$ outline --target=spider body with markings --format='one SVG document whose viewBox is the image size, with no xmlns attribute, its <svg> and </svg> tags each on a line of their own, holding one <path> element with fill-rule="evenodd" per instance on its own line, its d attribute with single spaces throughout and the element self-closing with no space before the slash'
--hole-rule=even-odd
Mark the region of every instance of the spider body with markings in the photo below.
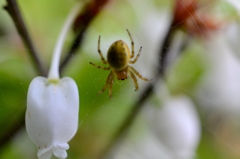
<svg viewBox="0 0 240 159">
<path fill-rule="evenodd" d="M 110 73 L 107 78 L 106 83 L 103 87 L 99 94 L 103 93 L 107 88 L 108 86 L 109 88 L 109 96 L 111 99 L 112 93 L 112 87 L 114 80 L 115 76 L 118 80 L 124 80 L 128 78 L 130 76 L 133 80 L 136 92 L 138 89 L 138 85 L 136 76 L 145 81 L 149 81 L 149 79 L 142 77 L 142 75 L 131 66 L 128 64 L 134 64 L 138 59 L 139 58 L 142 47 L 141 46 L 137 55 L 134 60 L 130 60 L 135 57 L 134 56 L 135 52 L 134 51 L 134 43 L 132 37 L 130 33 L 127 28 L 127 31 L 131 41 L 131 51 L 125 42 L 121 40 L 119 40 L 113 43 L 108 50 L 107 56 L 107 60 L 104 58 L 100 49 L 100 37 L 99 35 L 98 44 L 98 52 L 100 56 L 103 63 L 105 64 L 109 64 L 109 67 L 105 67 L 99 66 L 91 62 L 89 63 L 92 65 L 100 69 L 106 70 L 110 70 Z"/>
</svg>

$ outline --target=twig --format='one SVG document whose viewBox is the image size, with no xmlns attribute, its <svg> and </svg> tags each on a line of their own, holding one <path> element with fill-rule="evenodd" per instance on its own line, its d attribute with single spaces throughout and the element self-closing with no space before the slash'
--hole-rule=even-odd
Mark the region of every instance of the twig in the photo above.
<svg viewBox="0 0 240 159">
<path fill-rule="evenodd" d="M 110 0 L 93 0 L 84 7 L 85 9 L 81 12 L 80 12 L 75 21 L 73 28 L 74 30 L 77 34 L 72 44 L 72 45 L 67 53 L 66 57 L 64 59 L 61 63 L 60 66 L 60 72 L 64 69 L 74 55 L 81 46 L 82 42 L 83 41 L 85 36 L 85 32 L 90 24 L 98 14 L 101 10 Z"/>
<path fill-rule="evenodd" d="M 173 27 L 169 27 L 167 34 L 166 33 L 164 41 L 159 51 L 159 56 L 158 62 L 156 66 L 157 72 L 156 76 L 153 81 L 153 82 L 148 85 L 141 94 L 139 100 L 135 102 L 122 124 L 113 136 L 109 143 L 100 154 L 99 159 L 101 159 L 105 158 L 112 149 L 116 143 L 118 143 L 128 130 L 131 126 L 138 114 L 143 107 L 146 100 L 153 94 L 154 88 L 156 84 L 159 79 L 160 78 L 164 77 L 166 64 L 166 59 L 169 48 L 171 44 L 171 37 L 174 31 L 175 30 L 171 28 Z"/>
<path fill-rule="evenodd" d="M 64 59 L 61 63 L 60 65 L 59 72 L 61 73 L 63 70 L 67 65 L 70 61 L 71 59 L 77 51 L 81 46 L 82 42 L 84 38 L 84 33 L 86 29 L 85 27 L 83 30 L 81 30 L 74 40 L 71 47 L 70 48 L 66 55 Z"/>
<path fill-rule="evenodd" d="M 38 74 L 43 76 L 47 76 L 47 72 L 43 64 L 38 55 L 39 55 L 28 32 L 28 31 L 22 16 L 17 3 L 16 0 L 7 0 L 7 4 L 4 8 L 9 14 L 13 20 L 18 32 L 22 39 L 26 47 L 27 48 L 28 48 L 29 53 L 34 65 L 36 70 L 37 70 Z"/>
<path fill-rule="evenodd" d="M 21 14 L 17 3 L 15 0 L 7 0 L 7 4 L 4 8 L 9 14 L 13 20 L 18 32 L 20 35 L 25 45 L 29 52 L 30 56 L 39 75 L 45 76 L 48 74 L 43 66 L 43 63 L 41 62 L 37 52 L 33 43 L 31 39 Z M 25 113 L 24 113 L 18 118 L 18 122 L 9 129 L 7 130 L 6 135 L 7 136 L 1 136 L 0 141 L 0 151 L 8 141 L 12 139 L 12 135 L 13 137 L 25 124 Z"/>
</svg>

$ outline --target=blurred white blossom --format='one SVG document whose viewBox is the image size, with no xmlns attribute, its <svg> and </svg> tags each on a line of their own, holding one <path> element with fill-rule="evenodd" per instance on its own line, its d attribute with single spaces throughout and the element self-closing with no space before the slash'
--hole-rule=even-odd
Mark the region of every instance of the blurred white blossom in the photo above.
<svg viewBox="0 0 240 159">
<path fill-rule="evenodd" d="M 240 59 L 240 53 L 239 49 L 240 49 L 239 45 L 240 37 L 240 24 L 236 22 L 229 24 L 227 31 L 226 29 L 226 33 L 223 36 L 223 37 L 233 53 L 237 55 L 238 59 Z"/>
<path fill-rule="evenodd" d="M 170 154 L 165 152 L 167 151 L 166 148 L 159 141 L 157 137 L 152 131 L 147 129 L 145 133 L 141 137 L 141 139 L 138 138 L 138 140 L 126 140 L 120 144 L 118 146 L 113 152 L 109 158 L 107 159 L 162 159 L 170 159 L 172 158 L 168 155 Z"/>
<path fill-rule="evenodd" d="M 190 159 L 195 156 L 195 152 L 200 140 L 201 132 L 201 127 L 198 115 L 195 109 L 195 107 L 191 100 L 186 96 L 178 96 L 174 97 L 169 97 L 163 101 L 162 105 L 158 106 L 153 104 L 148 106 L 147 115 L 148 120 L 152 130 L 158 138 L 159 142 L 160 142 L 165 146 L 166 152 L 170 157 L 172 159 Z"/>
<path fill-rule="evenodd" d="M 178 96 L 174 97 L 167 97 L 162 103 L 158 102 L 150 102 L 147 106 L 143 111 L 144 119 L 146 119 L 146 126 L 143 132 L 140 133 L 139 137 L 132 139 L 127 139 L 120 143 L 119 144 L 112 154 L 110 158 L 117 159 L 161 159 L 159 158 L 168 159 L 193 159 L 195 156 L 196 149 L 199 143 L 201 134 L 201 127 L 197 112 L 196 113 L 195 107 L 191 100 L 186 96 Z M 135 129 L 131 131 L 140 131 Z"/>
<path fill-rule="evenodd" d="M 210 40 L 205 43 L 207 47 L 205 52 L 201 53 L 204 57 L 207 69 L 204 75 L 195 92 L 195 96 L 200 106 L 209 112 L 211 110 L 220 113 L 231 115 L 239 115 L 240 109 L 240 100 L 239 96 L 240 92 L 240 62 L 236 55 L 233 51 L 229 46 L 224 36 L 218 35 L 218 37 Z"/>
<path fill-rule="evenodd" d="M 238 0 L 225 0 L 229 3 L 239 11 L 240 11 L 240 1 Z"/>
</svg>

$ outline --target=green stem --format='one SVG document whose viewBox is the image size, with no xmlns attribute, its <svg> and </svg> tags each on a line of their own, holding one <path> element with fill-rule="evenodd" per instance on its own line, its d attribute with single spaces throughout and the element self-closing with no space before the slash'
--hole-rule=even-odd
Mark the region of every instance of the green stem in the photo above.
<svg viewBox="0 0 240 159">
<path fill-rule="evenodd" d="M 55 48 L 53 55 L 53 56 L 50 69 L 49 71 L 48 78 L 49 79 L 54 81 L 59 80 L 60 76 L 59 75 L 59 66 L 61 54 L 64 42 L 66 38 L 66 36 L 72 25 L 74 20 L 78 13 L 80 9 L 81 5 L 80 4 L 82 3 L 78 2 L 74 7 L 67 18 L 61 32 L 57 42 Z"/>
</svg>

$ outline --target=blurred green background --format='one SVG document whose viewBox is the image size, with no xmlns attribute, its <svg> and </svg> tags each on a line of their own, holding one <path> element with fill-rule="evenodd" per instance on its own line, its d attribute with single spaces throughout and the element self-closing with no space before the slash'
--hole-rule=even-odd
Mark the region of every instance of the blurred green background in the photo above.
<svg viewBox="0 0 240 159">
<path fill-rule="evenodd" d="M 107 91 L 100 95 L 97 95 L 104 85 L 109 72 L 92 67 L 89 63 L 89 61 L 103 66 L 97 51 L 97 44 L 98 36 L 101 35 L 101 48 L 104 56 L 106 57 L 107 50 L 111 43 L 117 40 L 121 39 L 130 45 L 130 41 L 125 28 L 129 29 L 135 42 L 135 50 L 143 46 L 142 54 L 137 62 L 134 66 L 144 77 L 151 78 L 156 72 L 152 66 L 156 61 L 152 61 L 157 55 L 156 51 L 162 38 L 164 37 L 164 31 L 161 31 L 158 25 L 167 26 L 168 20 L 163 20 L 171 17 L 171 11 L 173 7 L 173 1 L 155 0 L 150 1 L 146 0 L 140 2 L 132 0 L 111 0 L 101 11 L 92 22 L 86 32 L 86 36 L 80 49 L 64 70 L 63 76 L 70 76 L 77 82 L 80 94 L 80 110 L 79 129 L 76 135 L 70 142 L 70 148 L 68 151 L 68 158 L 73 159 L 81 158 L 88 159 L 94 159 L 99 154 L 123 120 L 135 101 L 139 100 L 139 94 L 148 83 L 139 80 L 139 91 L 135 92 L 132 80 L 120 81 L 115 81 L 113 88 L 113 98 L 109 99 Z M 32 79 L 38 75 L 32 64 L 27 51 L 20 38 L 10 17 L 2 8 L 0 11 L 0 137 L 1 139 L 9 136 L 9 131 L 20 126 L 22 128 L 5 144 L 0 143 L 0 159 L 11 159 L 20 158 L 31 159 L 36 158 L 36 149 L 34 145 L 28 137 L 25 130 L 23 118 L 25 114 L 26 106 L 26 99 L 28 87 Z M 47 68 L 49 67 L 54 46 L 63 23 L 71 7 L 75 4 L 75 0 L 40 0 L 36 1 L 28 0 L 22 0 L 18 2 L 30 33 L 44 63 Z M 196 159 L 235 159 L 240 158 L 240 135 L 239 130 L 232 128 L 230 123 L 223 121 L 218 125 L 213 124 L 211 118 L 206 116 L 196 104 L 202 124 L 201 139 L 196 152 Z M 193 93 L 196 86 L 208 69 L 204 62 L 204 57 L 201 53 L 205 51 L 202 42 L 203 38 L 191 42 L 191 45 L 184 50 L 184 54 L 177 60 L 173 60 L 172 66 L 168 68 L 167 85 L 172 95 L 185 94 L 194 100 Z M 239 20 L 236 18 L 237 12 L 225 2 L 219 2 L 216 8 L 227 15 L 232 17 L 231 21 Z M 132 127 L 131 131 L 135 130 L 135 133 L 140 139 L 145 126 L 144 118 L 139 114 L 136 124 Z M 71 32 L 66 40 L 63 55 L 69 47 L 74 36 Z M 149 20 L 157 20 L 159 16 L 159 22 L 151 24 Z M 155 49 L 149 48 L 150 43 L 156 44 Z M 0 6 L 4 6 L 7 2 L 0 0 Z M 153 34 L 155 30 L 160 30 L 156 33 L 162 33 L 158 35 Z M 154 39 L 150 41 L 146 39 Z"/>
</svg>

